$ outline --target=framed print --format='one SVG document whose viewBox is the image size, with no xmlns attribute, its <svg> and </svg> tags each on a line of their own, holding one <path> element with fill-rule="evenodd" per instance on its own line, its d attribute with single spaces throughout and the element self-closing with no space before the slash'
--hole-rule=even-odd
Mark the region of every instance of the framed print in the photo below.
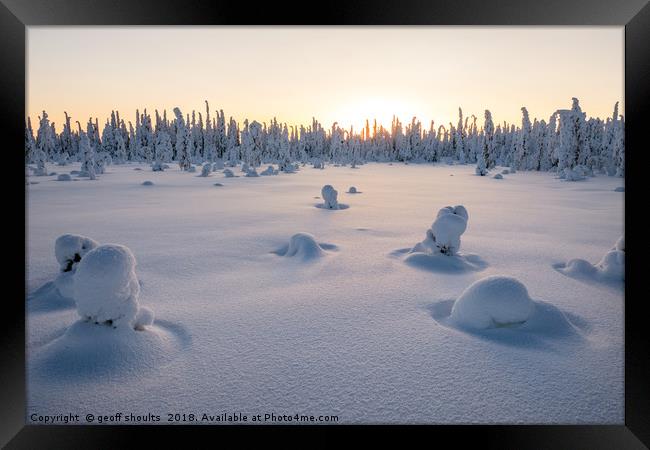
<svg viewBox="0 0 650 450">
<path fill-rule="evenodd" d="M 643 121 L 647 108 L 649 6 L 644 2 L 521 2 L 486 6 L 479 2 L 334 5 L 315 15 L 293 9 L 256 8 L 230 3 L 27 1 L 2 0 L 2 118 L 10 186 L 24 192 L 12 196 L 6 236 L 12 247 L 6 258 L 12 292 L 3 337 L 3 413 L 1 441 L 8 449 L 93 445 L 126 446 L 152 433 L 164 440 L 179 433 L 269 432 L 285 425 L 322 432 L 361 425 L 412 426 L 434 437 L 495 448 L 641 448 L 648 445 L 648 341 L 642 281 L 643 253 L 639 219 L 629 219 L 646 205 L 640 186 L 645 167 Z M 13 262 L 13 254 L 24 255 L 24 265 Z"/>
</svg>

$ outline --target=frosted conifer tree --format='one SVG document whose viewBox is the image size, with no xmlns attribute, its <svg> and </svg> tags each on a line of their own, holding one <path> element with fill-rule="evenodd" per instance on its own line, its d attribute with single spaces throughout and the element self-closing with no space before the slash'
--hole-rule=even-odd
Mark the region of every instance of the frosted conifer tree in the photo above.
<svg viewBox="0 0 650 450">
<path fill-rule="evenodd" d="M 191 139 L 190 132 L 184 121 L 182 114 L 179 108 L 175 106 L 174 111 L 176 118 L 177 135 L 176 133 L 176 149 L 178 161 L 181 170 L 189 170 L 192 164 L 190 159 L 191 143 Z"/>
</svg>

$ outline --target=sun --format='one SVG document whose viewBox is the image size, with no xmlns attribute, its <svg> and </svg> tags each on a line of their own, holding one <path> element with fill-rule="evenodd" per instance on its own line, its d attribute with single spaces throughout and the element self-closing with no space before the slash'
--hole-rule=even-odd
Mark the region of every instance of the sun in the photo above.
<svg viewBox="0 0 650 450">
<path fill-rule="evenodd" d="M 372 133 L 373 121 L 377 120 L 377 127 L 382 126 L 386 129 L 390 130 L 391 124 L 394 116 L 398 117 L 402 123 L 410 122 L 411 118 L 416 114 L 415 108 L 408 101 L 391 98 L 379 97 L 368 97 L 344 105 L 336 112 L 335 117 L 337 117 L 339 126 L 349 130 L 352 125 L 355 133 L 360 132 L 366 125 L 367 119 Z"/>
</svg>

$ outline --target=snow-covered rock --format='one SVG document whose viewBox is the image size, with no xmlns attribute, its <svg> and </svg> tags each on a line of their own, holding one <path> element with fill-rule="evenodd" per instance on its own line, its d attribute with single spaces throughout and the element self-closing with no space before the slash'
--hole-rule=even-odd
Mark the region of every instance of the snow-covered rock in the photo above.
<svg viewBox="0 0 650 450">
<path fill-rule="evenodd" d="M 348 192 L 348 193 L 353 194 L 360 193 L 356 190 L 358 189 L 354 186 L 350 186 Z"/>
<path fill-rule="evenodd" d="M 457 325 L 475 329 L 483 329 L 515 325 L 524 323 L 531 317 L 535 310 L 535 306 L 525 286 L 515 278 L 502 276 L 490 276 L 477 281 L 470 285 L 456 300 L 451 311 L 451 318 Z"/>
<path fill-rule="evenodd" d="M 72 181 L 72 177 L 68 174 L 59 174 L 57 177 L 57 181 Z"/>
<path fill-rule="evenodd" d="M 86 254 L 98 246 L 100 244 L 89 237 L 73 234 L 65 234 L 58 237 L 55 242 L 55 257 L 60 267 L 60 272 L 75 272 L 79 263 Z"/>
<path fill-rule="evenodd" d="M 135 271 L 136 263 L 135 257 L 127 247 L 115 244 L 105 244 L 97 247 L 85 255 L 77 269 L 74 282 L 74 298 L 76 302 L 78 314 L 84 319 L 99 323 L 107 323 L 116 327 L 125 324 L 132 325 L 138 312 L 138 299 L 140 287 Z"/>
<path fill-rule="evenodd" d="M 502 174 L 496 174 L 492 177 L 495 179 L 503 179 L 503 178 Z"/>
<path fill-rule="evenodd" d="M 338 203 L 337 198 L 338 192 L 330 185 L 324 185 L 321 191 L 321 195 L 324 201 L 323 207 L 327 209 L 338 209 Z"/>
<path fill-rule="evenodd" d="M 155 184 L 152 181 L 148 180 L 145 181 L 141 183 L 144 186 L 152 186 Z"/>
</svg>

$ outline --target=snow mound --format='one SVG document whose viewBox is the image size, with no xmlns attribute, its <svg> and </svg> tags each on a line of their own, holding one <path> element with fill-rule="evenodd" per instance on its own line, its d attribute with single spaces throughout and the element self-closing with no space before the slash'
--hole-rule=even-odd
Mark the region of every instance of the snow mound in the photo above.
<svg viewBox="0 0 650 450">
<path fill-rule="evenodd" d="M 277 175 L 278 173 L 279 172 L 275 170 L 273 166 L 268 166 L 264 171 L 260 172 L 260 175 L 264 176 Z"/>
<path fill-rule="evenodd" d="M 54 281 L 54 285 L 59 294 L 63 297 L 67 299 L 73 299 L 74 295 L 74 289 L 73 291 L 74 283 L 74 272 L 64 272 L 60 273 Z"/>
<path fill-rule="evenodd" d="M 103 323 L 117 327 L 123 324 L 132 325 L 138 313 L 138 299 L 140 287 L 135 271 L 136 263 L 135 257 L 127 247 L 115 244 L 105 244 L 97 247 L 86 255 L 82 260 L 77 269 L 74 282 L 74 298 L 76 302 L 78 314 L 84 319 L 98 323 Z"/>
<path fill-rule="evenodd" d="M 221 183 L 214 183 L 214 186 L 220 187 L 224 185 Z"/>
<path fill-rule="evenodd" d="M 345 204 L 338 203 L 337 197 L 339 193 L 330 185 L 325 185 L 321 190 L 321 195 L 325 203 L 315 205 L 316 207 L 324 209 L 335 210 L 347 209 L 349 206 Z"/>
<path fill-rule="evenodd" d="M 625 277 L 625 243 L 624 236 L 621 236 L 616 243 L 603 257 L 598 263 L 592 264 L 583 259 L 571 259 L 565 264 L 558 264 L 554 266 L 558 271 L 568 276 L 575 278 L 590 279 L 605 282 L 613 282 L 624 281 Z"/>
<path fill-rule="evenodd" d="M 350 186 L 348 191 L 347 192 L 347 193 L 352 194 L 362 193 L 360 192 L 362 191 L 358 191 L 356 187 L 354 186 Z"/>
<path fill-rule="evenodd" d="M 143 184 L 141 185 L 146 186 L 152 186 L 155 184 L 152 181 L 148 180 L 145 181 L 141 183 Z"/>
<path fill-rule="evenodd" d="M 68 174 L 59 174 L 57 178 L 57 181 L 72 181 L 72 177 Z"/>
<path fill-rule="evenodd" d="M 79 263 L 86 254 L 98 246 L 100 244 L 89 237 L 73 234 L 65 234 L 58 237 L 55 242 L 55 257 L 60 267 L 61 272 L 75 272 Z"/>
<path fill-rule="evenodd" d="M 144 331 L 148 327 L 152 325 L 154 321 L 154 312 L 150 308 L 144 307 L 140 307 L 136 315 L 134 325 L 134 329 L 138 331 Z"/>
<path fill-rule="evenodd" d="M 457 324 L 468 328 L 483 329 L 516 325 L 521 324 L 528 320 L 534 312 L 534 305 L 525 286 L 515 278 L 502 276 L 489 276 L 473 283 L 463 292 L 455 302 L 451 311 L 451 319 Z"/>
<path fill-rule="evenodd" d="M 560 177 L 560 178 L 565 180 L 566 181 L 581 181 L 585 179 L 585 176 L 583 175 L 583 171 L 578 168 L 573 169 L 567 167 L 561 172 Z"/>
<path fill-rule="evenodd" d="M 503 179 L 503 178 L 502 174 L 497 174 L 492 177 L 495 179 Z"/>
<path fill-rule="evenodd" d="M 618 187 L 613 190 L 616 192 L 625 192 L 625 187 L 621 186 L 622 187 Z"/>
<path fill-rule="evenodd" d="M 204 163 L 202 167 L 200 177 L 208 177 L 212 171 L 212 167 L 211 163 Z"/>
<path fill-rule="evenodd" d="M 223 170 L 223 174 L 228 178 L 233 177 L 235 176 L 232 170 L 227 168 Z"/>
<path fill-rule="evenodd" d="M 136 171 L 141 171 L 142 169 L 138 167 L 137 167 L 132 170 Z"/>
<path fill-rule="evenodd" d="M 321 244 L 317 243 L 314 236 L 308 233 L 301 232 L 296 234 L 291 237 L 289 243 L 273 253 L 280 256 L 293 257 L 304 260 L 312 260 L 322 257 L 326 255 L 324 248 L 336 248 L 336 246 L 329 244 Z"/>
<path fill-rule="evenodd" d="M 501 170 L 503 171 L 500 173 L 505 175 L 510 173 L 511 172 L 507 169 L 503 169 L 505 170 Z"/>
<path fill-rule="evenodd" d="M 113 328 L 106 326 L 98 326 L 87 321 L 79 320 L 66 329 L 61 335 L 34 350 L 28 361 L 28 373 L 32 376 L 49 380 L 53 378 L 58 380 L 85 381 L 102 379 L 113 380 L 117 377 L 140 377 L 175 358 L 190 346 L 191 338 L 183 327 L 163 321 L 154 325 L 146 326 L 140 331 L 130 327 Z"/>
<path fill-rule="evenodd" d="M 188 172 L 193 173 L 197 172 L 196 171 L 196 166 L 192 165 L 188 168 Z"/>
<path fill-rule="evenodd" d="M 255 168 L 249 167 L 246 173 L 245 177 L 259 177 L 259 175 L 256 170 Z"/>
</svg>

